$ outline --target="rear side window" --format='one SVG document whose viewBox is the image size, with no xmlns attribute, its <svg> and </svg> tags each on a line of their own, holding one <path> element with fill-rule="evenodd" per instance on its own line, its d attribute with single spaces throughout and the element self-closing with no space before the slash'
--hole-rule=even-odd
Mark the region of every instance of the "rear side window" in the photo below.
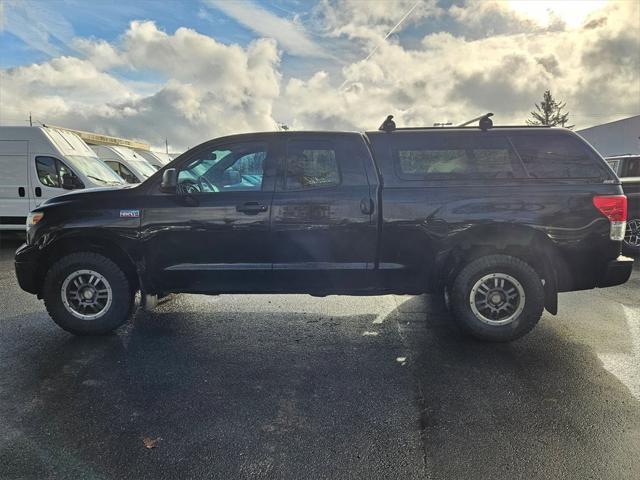
<svg viewBox="0 0 640 480">
<path fill-rule="evenodd" d="M 519 154 L 530 177 L 542 179 L 587 178 L 601 178 L 604 173 L 602 168 L 598 165 L 597 160 L 584 144 L 576 138 L 566 135 L 534 134 L 536 135 L 513 135 L 512 140 Z"/>
<path fill-rule="evenodd" d="M 295 190 L 336 186 L 340 183 L 340 177 L 336 155 L 336 149 L 332 143 L 323 141 L 291 140 L 287 146 L 285 190 Z"/>
<path fill-rule="evenodd" d="M 507 138 L 499 135 L 437 134 L 419 135 L 405 140 L 401 139 L 397 148 L 392 150 L 396 171 L 400 178 L 406 180 L 467 179 L 488 178 L 512 178 L 522 176 L 522 168 Z"/>
</svg>

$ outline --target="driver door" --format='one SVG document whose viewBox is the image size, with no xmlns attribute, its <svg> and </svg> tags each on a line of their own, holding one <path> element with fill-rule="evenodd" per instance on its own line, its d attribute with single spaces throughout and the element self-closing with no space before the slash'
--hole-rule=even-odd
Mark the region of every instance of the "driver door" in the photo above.
<svg viewBox="0 0 640 480">
<path fill-rule="evenodd" d="M 206 144 L 196 150 L 178 166 L 178 187 L 176 193 L 166 194 L 159 191 L 148 197 L 148 203 L 142 215 L 142 230 L 147 268 L 153 271 L 154 290 L 203 293 L 245 292 L 269 289 L 271 270 L 271 259 L 269 245 L 269 219 L 274 186 L 275 170 L 272 166 L 273 146 L 268 136 L 260 140 L 221 144 Z"/>
</svg>

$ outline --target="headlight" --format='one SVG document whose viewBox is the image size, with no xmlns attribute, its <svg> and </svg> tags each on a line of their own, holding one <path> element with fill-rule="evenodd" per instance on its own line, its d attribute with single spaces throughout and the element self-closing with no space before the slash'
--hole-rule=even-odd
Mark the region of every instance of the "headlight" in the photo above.
<svg viewBox="0 0 640 480">
<path fill-rule="evenodd" d="M 42 220 L 44 216 L 44 212 L 30 212 L 27 217 L 26 226 L 27 230 L 28 230 Z"/>
</svg>

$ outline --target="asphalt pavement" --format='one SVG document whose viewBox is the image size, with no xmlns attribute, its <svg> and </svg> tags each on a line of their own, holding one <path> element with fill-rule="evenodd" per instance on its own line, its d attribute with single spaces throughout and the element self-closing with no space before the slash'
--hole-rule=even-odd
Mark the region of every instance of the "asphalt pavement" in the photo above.
<svg viewBox="0 0 640 480">
<path fill-rule="evenodd" d="M 0 479 L 189 479 L 212 478 L 414 479 L 514 479 L 555 478 L 640 479 L 640 271 L 637 267 L 630 282 L 620 287 L 560 295 L 559 316 L 545 314 L 535 331 L 511 344 L 482 344 L 459 334 L 439 298 L 427 296 L 332 297 L 227 295 L 218 297 L 179 295 L 152 313 L 138 312 L 130 323 L 113 335 L 102 338 L 76 338 L 59 329 L 48 317 L 41 302 L 17 287 L 11 262 L 19 241 L 0 233 Z"/>
</svg>

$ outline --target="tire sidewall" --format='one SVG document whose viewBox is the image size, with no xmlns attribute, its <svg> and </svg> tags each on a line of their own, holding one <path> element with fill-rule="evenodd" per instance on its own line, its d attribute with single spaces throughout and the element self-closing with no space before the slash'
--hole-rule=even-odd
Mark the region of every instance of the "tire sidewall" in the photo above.
<svg viewBox="0 0 640 480">
<path fill-rule="evenodd" d="M 93 253 L 78 253 L 63 257 L 51 267 L 45 279 L 43 294 L 46 307 L 53 320 L 62 328 L 72 333 L 80 335 L 98 335 L 107 333 L 119 327 L 129 318 L 133 304 L 133 296 L 126 275 L 115 263 L 106 257 Z M 112 301 L 107 312 L 95 320 L 83 320 L 76 317 L 66 309 L 62 301 L 61 290 L 65 279 L 74 272 L 83 269 L 93 270 L 103 275 L 110 285 L 112 292 Z"/>
<path fill-rule="evenodd" d="M 541 316 L 544 306 L 544 290 L 540 279 L 534 269 L 524 262 L 514 257 L 502 255 L 492 255 L 474 260 L 461 271 L 454 281 L 451 291 L 451 307 L 457 322 L 464 331 L 480 339 L 492 341 L 510 341 L 521 337 L 530 331 L 537 323 Z M 483 322 L 475 316 L 470 306 L 470 294 L 474 285 L 481 277 L 494 273 L 501 273 L 509 275 L 517 280 L 521 285 L 525 293 L 524 308 L 517 318 L 505 325 L 491 325 Z"/>
</svg>

